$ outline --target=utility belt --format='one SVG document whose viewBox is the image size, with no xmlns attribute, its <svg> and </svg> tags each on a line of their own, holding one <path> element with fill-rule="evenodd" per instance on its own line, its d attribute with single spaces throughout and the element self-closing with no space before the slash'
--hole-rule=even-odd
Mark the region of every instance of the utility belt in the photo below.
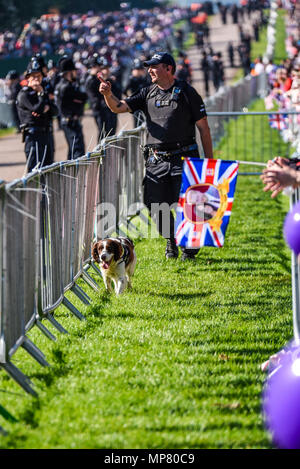
<svg viewBox="0 0 300 469">
<path fill-rule="evenodd" d="M 78 124 L 81 120 L 80 116 L 74 115 L 76 116 L 66 117 L 62 116 L 61 119 L 61 124 L 64 125 L 69 125 L 67 126 L 71 127 Z"/>
<path fill-rule="evenodd" d="M 20 126 L 20 128 L 22 135 L 22 141 L 24 144 L 26 136 L 27 135 L 33 135 L 39 133 L 43 134 L 48 133 L 52 131 L 52 125 L 48 126 L 40 127 L 42 126 L 32 126 L 25 124 L 24 126 L 24 124 Z"/>
<path fill-rule="evenodd" d="M 144 152 L 144 158 L 146 162 L 150 157 L 153 161 L 168 161 L 174 157 L 179 155 L 183 156 L 187 153 L 198 150 L 197 142 L 192 144 L 183 146 L 172 150 L 161 150 L 160 147 L 149 145 L 144 146 L 143 150 Z"/>
</svg>

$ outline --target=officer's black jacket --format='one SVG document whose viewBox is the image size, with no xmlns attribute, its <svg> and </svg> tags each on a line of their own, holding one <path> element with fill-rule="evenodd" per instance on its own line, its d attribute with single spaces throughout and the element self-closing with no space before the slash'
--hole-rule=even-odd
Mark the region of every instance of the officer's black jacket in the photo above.
<svg viewBox="0 0 300 469">
<path fill-rule="evenodd" d="M 84 105 L 87 100 L 87 93 L 80 91 L 78 84 L 75 82 L 71 82 L 63 78 L 62 78 L 55 88 L 55 100 L 61 116 L 68 118 L 71 118 L 75 116 L 79 117 L 83 115 L 84 109 Z"/>
<path fill-rule="evenodd" d="M 91 107 L 94 113 L 101 112 L 104 108 L 106 111 L 107 107 L 104 97 L 99 91 L 100 82 L 96 75 L 88 74 L 85 84 L 85 86 L 89 101 Z M 121 91 L 119 87 L 118 87 L 113 79 L 107 79 L 111 84 L 113 94 L 120 99 L 121 97 Z"/>
<path fill-rule="evenodd" d="M 52 117 L 55 109 L 49 98 L 48 94 L 45 92 L 40 95 L 30 87 L 23 87 L 18 94 L 16 102 L 18 114 L 20 119 L 21 125 L 24 125 L 44 128 L 49 127 L 52 121 Z M 47 105 L 51 108 L 46 112 L 44 112 Z M 39 116 L 35 116 L 31 113 L 37 113 Z"/>
<path fill-rule="evenodd" d="M 9 104 L 15 104 L 17 96 L 19 92 L 22 88 L 19 82 L 15 82 L 17 83 L 14 83 L 10 86 L 7 94 L 6 95 L 6 99 Z"/>
<path fill-rule="evenodd" d="M 195 123 L 206 116 L 205 106 L 201 97 L 194 88 L 187 83 L 176 80 L 174 84 L 169 90 L 162 90 L 156 85 L 151 85 L 144 88 L 135 94 L 125 100 L 132 112 L 139 110 L 143 111 L 146 117 L 147 131 L 147 144 L 167 144 L 185 142 L 192 143 L 195 138 Z M 178 88 L 182 90 L 177 94 Z"/>
</svg>

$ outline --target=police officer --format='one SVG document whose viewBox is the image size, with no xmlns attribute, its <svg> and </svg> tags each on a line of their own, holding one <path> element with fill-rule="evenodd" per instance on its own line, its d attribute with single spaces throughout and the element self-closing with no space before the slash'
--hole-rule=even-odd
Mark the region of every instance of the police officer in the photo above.
<svg viewBox="0 0 300 469">
<path fill-rule="evenodd" d="M 77 82 L 77 71 L 74 63 L 72 59 L 68 57 L 63 57 L 59 62 L 59 69 L 62 75 L 62 77 L 55 89 L 55 98 L 61 119 L 61 126 L 68 144 L 68 153 L 67 158 L 70 160 L 75 159 L 84 155 L 85 151 L 84 139 L 81 122 L 81 118 L 84 112 L 84 106 L 87 100 L 87 94 L 81 91 Z"/>
<path fill-rule="evenodd" d="M 17 129 L 18 134 L 20 131 L 20 122 L 17 110 L 16 102 L 17 96 L 22 87 L 21 88 L 20 82 L 20 78 L 19 73 L 15 70 L 10 70 L 6 76 L 6 86 L 5 95 L 6 101 L 11 107 L 13 118 L 13 122 Z"/>
<path fill-rule="evenodd" d="M 124 91 L 125 96 L 130 96 L 136 93 L 146 86 L 150 84 L 151 82 L 143 64 L 139 59 L 135 59 L 131 74 L 131 75 Z M 136 127 L 141 124 L 142 120 L 142 115 L 140 111 L 138 111 L 133 115 L 134 119 L 134 126 Z"/>
<path fill-rule="evenodd" d="M 26 70 L 25 77 L 27 80 L 27 85 L 21 89 L 17 97 L 17 108 L 20 120 L 27 161 L 28 173 L 40 163 L 40 167 L 52 164 L 54 159 L 54 154 L 53 141 L 51 135 L 51 129 L 52 117 L 55 110 L 47 92 L 43 89 L 42 84 L 43 77 L 42 68 L 37 60 L 31 60 Z"/>
<path fill-rule="evenodd" d="M 51 103 L 51 106 L 54 112 L 53 113 L 53 118 L 55 113 L 56 116 L 57 114 L 57 108 L 55 104 L 54 95 L 54 87 L 53 85 L 48 78 L 48 72 L 49 70 L 47 65 L 43 57 L 40 53 L 36 53 L 31 59 L 31 61 L 37 61 L 40 65 L 43 76 L 42 82 L 41 84 L 44 90 L 44 92 L 46 92 Z M 50 137 L 52 141 L 52 145 L 54 153 L 55 153 L 55 141 L 53 131 L 53 120 L 52 118 L 50 125 Z"/>
<path fill-rule="evenodd" d="M 200 95 L 188 83 L 175 80 L 176 65 L 174 59 L 170 54 L 163 52 L 155 53 L 152 58 L 144 63 L 148 70 L 152 82 L 150 86 L 144 88 L 138 93 L 124 100 L 120 100 L 112 93 L 110 84 L 102 81 L 99 90 L 105 97 L 106 102 L 112 111 L 117 113 L 128 112 L 133 112 L 139 109 L 143 111 L 146 117 L 147 131 L 147 142 L 145 155 L 146 165 L 146 175 L 144 181 L 144 202 L 150 211 L 152 204 L 159 204 L 166 203 L 170 205 L 177 203 L 180 190 L 184 156 L 199 156 L 195 136 L 195 124 L 199 131 L 204 152 L 206 158 L 213 158 L 212 142 L 204 104 Z M 174 218 L 169 210 L 167 223 L 160 215 L 156 218 L 159 231 L 167 240 L 166 257 L 178 257 L 178 250 L 174 237 Z M 197 251 L 190 249 L 183 249 L 182 259 L 193 259 Z M 169 229 L 164 232 L 165 224 Z"/>
<path fill-rule="evenodd" d="M 114 94 L 120 98 L 121 96 L 121 90 L 116 81 L 115 77 L 110 75 L 110 68 L 106 59 L 101 57 L 96 53 L 91 58 L 89 62 L 89 73 L 85 85 L 89 100 L 98 129 L 98 141 L 106 135 L 111 135 L 115 134 L 117 126 L 117 117 L 106 105 L 104 98 L 99 92 L 99 81 L 98 74 L 101 73 L 105 80 L 108 80 L 111 84 Z"/>
<path fill-rule="evenodd" d="M 106 65 L 106 60 L 99 56 L 96 52 L 93 56 L 88 59 L 87 64 L 89 70 L 87 76 L 85 83 L 85 87 L 89 102 L 98 130 L 98 143 L 102 136 L 104 138 L 103 129 L 104 123 L 102 110 L 105 105 L 104 101 L 103 96 L 99 94 L 99 78 L 96 76 L 100 73 L 102 65 Z"/>
</svg>

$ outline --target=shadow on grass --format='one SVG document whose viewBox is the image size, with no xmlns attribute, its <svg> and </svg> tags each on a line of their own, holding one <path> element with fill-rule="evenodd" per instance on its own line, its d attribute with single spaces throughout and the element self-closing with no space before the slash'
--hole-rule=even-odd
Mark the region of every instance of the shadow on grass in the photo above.
<svg viewBox="0 0 300 469">
<path fill-rule="evenodd" d="M 200 291 L 196 293 L 167 293 L 156 291 L 150 291 L 150 289 L 147 293 L 154 296 L 161 297 L 172 300 L 180 299 L 183 300 L 191 300 L 195 298 L 201 298 L 208 297 L 214 294 L 216 292 L 210 291 Z"/>
</svg>

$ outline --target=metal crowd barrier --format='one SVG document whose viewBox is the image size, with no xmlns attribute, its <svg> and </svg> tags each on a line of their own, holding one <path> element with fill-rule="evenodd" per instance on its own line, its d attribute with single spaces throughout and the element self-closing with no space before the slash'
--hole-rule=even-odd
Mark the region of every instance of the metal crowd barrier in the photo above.
<svg viewBox="0 0 300 469">
<path fill-rule="evenodd" d="M 145 127 L 141 126 L 133 131 L 123 132 L 120 136 L 104 139 L 96 150 L 76 160 L 56 163 L 39 171 L 32 172 L 26 177 L 8 184 L 0 181 L 0 267 L 1 277 L 0 300 L 0 366 L 28 393 L 36 395 L 31 382 L 12 362 L 12 357 L 21 346 L 43 366 L 48 366 L 45 356 L 28 338 L 26 334 L 33 326 L 37 326 L 51 340 L 57 339 L 44 324 L 48 320 L 60 333 L 67 333 L 66 329 L 54 318 L 54 311 L 62 303 L 80 320 L 86 319 L 65 295 L 70 289 L 85 305 L 90 303 L 89 295 L 75 282 L 80 278 L 97 291 L 99 287 L 88 269 L 101 274 L 91 257 L 91 247 L 93 239 L 122 232 L 122 225 L 128 226 L 128 219 L 141 208 L 141 195 L 144 166 L 141 151 L 145 136 Z M 115 212 L 113 223 L 103 224 L 102 219 L 103 206 L 107 208 L 107 203 Z"/>
<path fill-rule="evenodd" d="M 239 158 L 245 161 L 265 162 L 277 155 L 289 157 L 296 151 L 296 143 L 300 136 L 298 120 L 300 116 L 300 112 L 291 110 L 287 111 L 261 112 L 249 112 L 247 109 L 243 112 L 208 112 L 208 120 L 211 132 L 213 142 L 213 146 L 217 153 L 217 156 L 223 159 L 232 159 L 233 155 L 239 155 Z M 274 123 L 275 128 L 270 126 L 269 120 Z M 268 152 L 265 144 L 268 140 Z M 238 132 L 238 124 L 243 123 L 239 127 Z"/>
</svg>

